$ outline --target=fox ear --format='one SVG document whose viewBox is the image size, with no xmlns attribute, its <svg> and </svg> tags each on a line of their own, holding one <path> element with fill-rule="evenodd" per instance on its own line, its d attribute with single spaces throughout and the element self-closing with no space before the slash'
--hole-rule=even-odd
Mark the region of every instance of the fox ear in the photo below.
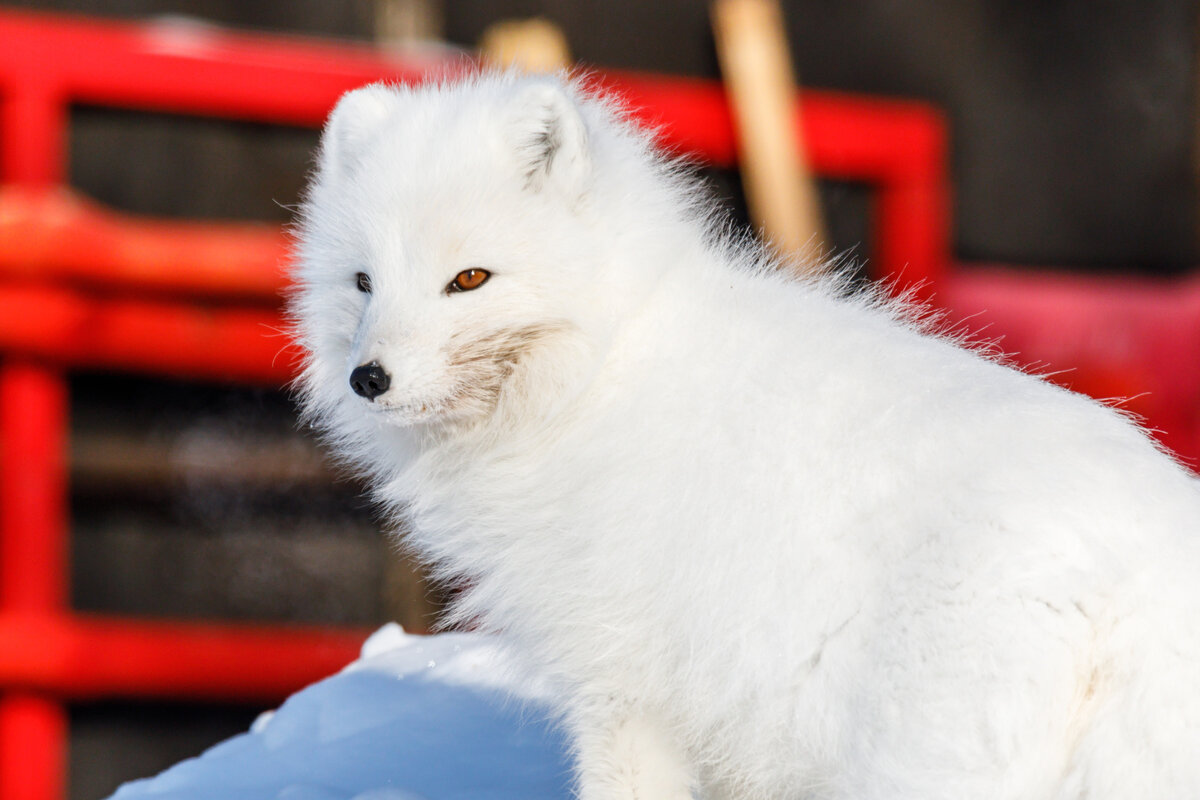
<svg viewBox="0 0 1200 800">
<path fill-rule="evenodd" d="M 561 83 L 551 78 L 534 78 L 519 87 L 510 124 L 511 140 L 528 188 L 537 192 L 552 184 L 574 197 L 583 192 L 590 169 L 590 155 L 586 128 L 575 101 Z"/>
<path fill-rule="evenodd" d="M 340 173 L 358 157 L 364 144 L 381 126 L 383 121 L 394 108 L 396 96 L 394 92 L 383 84 L 374 84 L 345 93 L 329 116 L 322 135 L 320 150 L 320 164 L 322 172 L 328 175 Z"/>
</svg>

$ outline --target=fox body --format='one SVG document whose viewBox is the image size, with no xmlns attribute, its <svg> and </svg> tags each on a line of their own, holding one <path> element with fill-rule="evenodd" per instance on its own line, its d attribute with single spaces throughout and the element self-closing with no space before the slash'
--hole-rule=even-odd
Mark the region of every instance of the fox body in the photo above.
<svg viewBox="0 0 1200 800">
<path fill-rule="evenodd" d="M 307 358 L 299 387 L 304 408 L 342 458 L 364 470 L 381 505 L 407 523 L 409 543 L 443 578 L 466 579 L 453 616 L 499 632 L 555 680 L 575 746 L 579 793 L 583 800 L 717 798 L 1197 798 L 1200 790 L 1200 497 L 1196 480 L 1119 412 L 1019 371 L 936 330 L 908 305 L 825 278 L 797 280 L 781 274 L 761 248 L 725 233 L 703 190 L 606 102 L 560 79 L 494 74 L 419 89 L 373 85 L 346 95 L 330 118 L 298 228 L 297 288 L 290 308 Z"/>
</svg>

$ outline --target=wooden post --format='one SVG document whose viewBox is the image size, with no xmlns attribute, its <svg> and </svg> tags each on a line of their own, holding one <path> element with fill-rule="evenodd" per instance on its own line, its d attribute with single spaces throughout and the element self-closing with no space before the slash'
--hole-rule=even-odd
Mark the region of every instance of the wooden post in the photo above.
<svg viewBox="0 0 1200 800">
<path fill-rule="evenodd" d="M 554 72 L 569 67 L 571 58 L 566 37 L 558 26 L 543 18 L 534 18 L 525 20 L 504 20 L 489 26 L 484 32 L 480 41 L 480 50 L 485 61 L 498 68 L 517 68 L 532 73 Z"/>
<path fill-rule="evenodd" d="M 401 625 L 406 631 L 416 633 L 430 633 L 435 629 L 439 617 L 449 600 L 444 590 L 429 581 L 424 568 L 418 559 L 401 546 L 392 545 L 389 549 L 390 556 L 384 570 L 383 602 L 389 616 Z"/>
<path fill-rule="evenodd" d="M 818 265 L 818 258 L 802 259 L 802 255 L 817 255 L 826 243 L 816 188 L 807 166 L 797 124 L 799 107 L 782 15 L 777 0 L 716 0 L 712 7 L 712 18 L 719 59 L 738 129 L 742 177 L 752 222 L 797 271 L 809 271 Z"/>
<path fill-rule="evenodd" d="M 375 39 L 382 46 L 395 48 L 436 41 L 442 38 L 443 18 L 440 0 L 375 0 Z"/>
</svg>

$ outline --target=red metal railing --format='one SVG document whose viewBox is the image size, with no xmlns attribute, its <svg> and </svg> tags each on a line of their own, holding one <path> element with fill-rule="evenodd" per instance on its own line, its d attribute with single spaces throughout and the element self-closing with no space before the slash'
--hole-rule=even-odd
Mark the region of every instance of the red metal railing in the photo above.
<svg viewBox="0 0 1200 800">
<path fill-rule="evenodd" d="M 64 794 L 65 701 L 78 697 L 159 695 L 274 700 L 340 667 L 355 655 L 362 633 L 140 621 L 80 615 L 69 608 L 66 437 L 69 404 L 63 371 L 82 366 L 144 371 L 198 378 L 277 383 L 288 378 L 293 361 L 277 331 L 287 243 L 279 230 L 270 226 L 150 221 L 106 211 L 62 188 L 70 103 L 318 126 L 341 92 L 375 80 L 420 81 L 428 75 L 471 69 L 469 63 L 391 58 L 369 48 L 280 37 L 250 36 L 179 24 L 120 24 L 0 11 L 0 203 L 0 588 L 0 796 L 8 800 L 52 800 Z M 875 265 L 908 281 L 939 276 L 945 270 L 948 217 L 944 124 L 937 113 L 922 105 L 868 100 L 813 92 L 806 94 L 801 122 L 812 167 L 821 174 L 870 182 L 877 188 Z M 719 165 L 733 165 L 736 134 L 721 87 L 713 82 L 613 73 L 594 78 L 603 88 L 623 94 L 638 119 L 658 127 L 666 145 Z"/>
</svg>

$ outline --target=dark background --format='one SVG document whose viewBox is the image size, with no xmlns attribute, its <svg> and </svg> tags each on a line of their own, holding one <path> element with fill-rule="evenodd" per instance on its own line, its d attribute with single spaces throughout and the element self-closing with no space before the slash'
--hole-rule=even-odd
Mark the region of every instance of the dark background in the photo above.
<svg viewBox="0 0 1200 800">
<path fill-rule="evenodd" d="M 958 259 L 1095 272 L 1179 273 L 1192 267 L 1196 256 L 1195 113 L 1197 6 L 1190 1 L 900 0 L 784 1 L 794 58 L 803 85 L 921 99 L 943 108 L 952 124 L 953 251 Z M 137 615 L 377 625 L 392 615 L 389 547 L 355 486 L 310 476 L 248 489 L 245 481 L 196 468 L 196 449 L 259 450 L 314 458 L 311 443 L 296 431 L 289 400 L 282 392 L 196 385 L 105 374 L 73 375 L 73 440 L 77 443 L 111 435 L 164 460 L 162 475 L 151 481 L 98 472 L 75 458 L 72 590 L 76 607 Z M 286 221 L 300 191 L 317 137 L 314 131 L 78 107 L 73 115 L 70 174 L 74 186 L 115 208 L 152 215 Z M 706 2 L 452 0 L 442 4 L 446 40 L 470 47 L 488 24 L 503 18 L 542 15 L 562 26 L 577 58 L 587 64 L 717 77 Z M 113 702 L 72 708 L 71 798 L 102 797 L 124 780 L 152 773 L 246 727 L 258 708 Z M 116 17 L 182 14 L 241 28 L 370 39 L 376 19 L 371 0 L 176 0 L 59 0 L 6 5 Z M 866 189 L 830 183 L 822 187 L 836 247 L 853 248 L 866 238 Z M 740 213 L 736 176 L 714 173 L 715 190 Z"/>
</svg>

